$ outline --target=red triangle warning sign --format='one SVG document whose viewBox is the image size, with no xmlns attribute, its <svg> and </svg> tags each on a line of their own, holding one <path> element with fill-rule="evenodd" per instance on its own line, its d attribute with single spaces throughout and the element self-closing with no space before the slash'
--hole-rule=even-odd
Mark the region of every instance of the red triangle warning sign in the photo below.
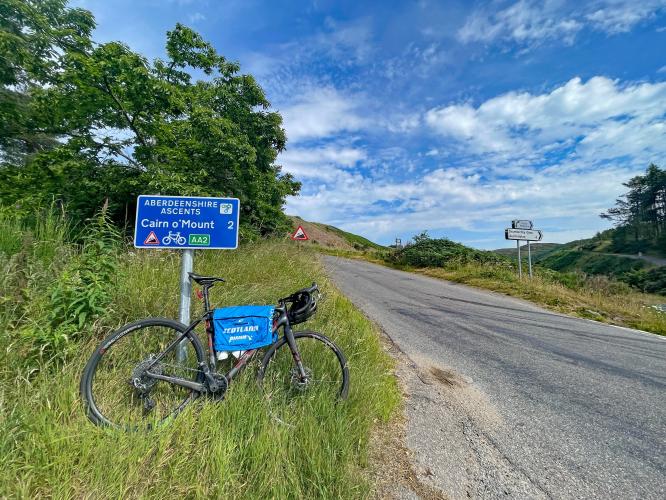
<svg viewBox="0 0 666 500">
<path fill-rule="evenodd" d="M 309 239 L 302 226 L 299 225 L 296 231 L 291 235 L 291 239 L 300 241 L 304 241 Z"/>
<path fill-rule="evenodd" d="M 161 243 L 160 242 L 153 230 L 148 235 L 146 239 L 144 241 L 144 245 L 158 245 Z"/>
</svg>

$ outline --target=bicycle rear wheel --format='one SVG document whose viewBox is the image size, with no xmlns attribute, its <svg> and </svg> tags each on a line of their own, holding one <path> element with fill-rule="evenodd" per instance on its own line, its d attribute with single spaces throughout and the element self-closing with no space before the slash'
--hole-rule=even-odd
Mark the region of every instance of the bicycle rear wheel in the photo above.
<svg viewBox="0 0 666 500">
<path fill-rule="evenodd" d="M 159 318 L 148 318 L 127 325 L 109 335 L 95 351 L 85 367 L 80 384 L 80 391 L 88 417 L 93 423 L 129 429 L 149 428 L 180 412 L 189 403 L 200 395 L 196 391 L 152 378 L 145 373 L 155 357 L 164 351 L 188 327 L 175 321 Z M 204 351 L 197 337 L 192 332 L 183 339 L 184 357 L 182 361 L 177 360 L 175 347 L 169 350 L 159 362 L 153 365 L 150 372 L 182 378 L 202 383 L 204 377 L 200 367 L 204 359 Z"/>
<path fill-rule="evenodd" d="M 313 410 L 322 405 L 329 405 L 347 397 L 349 389 L 349 372 L 346 360 L 342 352 L 330 339 L 316 332 L 294 332 L 294 339 L 307 377 L 302 378 L 297 367 L 286 338 L 283 337 L 269 349 L 265 355 L 257 377 L 259 385 L 270 404 L 271 412 L 279 419 L 286 422 L 303 410 Z"/>
</svg>

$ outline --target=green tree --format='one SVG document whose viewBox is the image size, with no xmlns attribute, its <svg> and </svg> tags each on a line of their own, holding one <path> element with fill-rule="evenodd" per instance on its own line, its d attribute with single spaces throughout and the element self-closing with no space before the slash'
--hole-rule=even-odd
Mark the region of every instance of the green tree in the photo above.
<svg viewBox="0 0 666 500">
<path fill-rule="evenodd" d="M 34 118 L 31 131 L 57 137 L 62 142 L 51 150 L 40 152 L 23 165 L 5 168 L 0 179 L 2 199 L 11 202 L 60 199 L 80 218 L 88 217 L 103 203 L 107 202 L 109 213 L 118 221 L 133 213 L 136 195 L 142 193 L 235 196 L 241 199 L 241 224 L 263 234 L 281 230 L 289 224 L 282 211 L 285 198 L 298 192 L 300 185 L 275 162 L 286 141 L 280 115 L 272 111 L 263 91 L 252 76 L 240 74 L 239 64 L 228 61 L 191 29 L 179 24 L 167 36 L 165 60 L 157 59 L 152 63 L 120 42 L 65 47 L 53 56 L 58 60 L 47 86 L 32 88 L 31 97 Z M 192 73 L 205 75 L 196 81 Z"/>
<path fill-rule="evenodd" d="M 62 59 L 59 55 L 67 51 L 84 51 L 91 47 L 90 35 L 95 25 L 92 15 L 83 9 L 71 9 L 66 7 L 66 0 L 3 0 L 0 4 L 0 149 L 2 161 L 14 164 L 23 164 L 27 156 L 53 147 L 57 144 L 52 134 L 44 133 L 36 122 L 38 117 L 34 113 L 32 96 L 35 89 L 52 82 L 59 70 Z"/>
<path fill-rule="evenodd" d="M 629 189 L 622 197 L 616 200 L 616 205 L 600 215 L 601 217 L 615 222 L 617 229 L 612 233 L 617 247 L 631 247 L 631 251 L 644 249 L 652 246 L 658 249 L 666 247 L 666 170 L 662 170 L 656 164 L 650 164 L 644 175 L 637 175 L 622 185 Z M 630 233 L 633 239 L 634 244 L 627 243 L 626 238 Z"/>
</svg>

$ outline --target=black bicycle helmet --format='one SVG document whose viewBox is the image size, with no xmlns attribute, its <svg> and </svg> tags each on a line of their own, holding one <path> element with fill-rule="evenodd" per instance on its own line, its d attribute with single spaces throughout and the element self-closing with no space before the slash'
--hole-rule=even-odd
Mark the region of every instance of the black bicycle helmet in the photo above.
<svg viewBox="0 0 666 500">
<path fill-rule="evenodd" d="M 317 300 L 314 292 L 318 290 L 314 284 L 313 287 L 309 289 L 303 289 L 296 292 L 290 297 L 291 304 L 288 309 L 288 315 L 289 323 L 293 325 L 304 322 L 316 312 L 317 306 Z"/>
</svg>

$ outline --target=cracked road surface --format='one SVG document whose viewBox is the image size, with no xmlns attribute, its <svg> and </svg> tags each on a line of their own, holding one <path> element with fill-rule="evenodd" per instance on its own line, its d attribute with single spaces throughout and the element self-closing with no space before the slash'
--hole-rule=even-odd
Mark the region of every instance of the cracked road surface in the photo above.
<svg viewBox="0 0 666 500">
<path fill-rule="evenodd" d="M 420 479 L 452 498 L 666 498 L 666 338 L 559 315 L 518 299 L 364 262 L 324 256 L 324 263 L 332 279 L 345 294 L 386 332 L 406 361 L 398 371 L 408 392 L 406 442 L 412 453 Z M 415 492 L 399 496 L 418 497 Z"/>
</svg>

